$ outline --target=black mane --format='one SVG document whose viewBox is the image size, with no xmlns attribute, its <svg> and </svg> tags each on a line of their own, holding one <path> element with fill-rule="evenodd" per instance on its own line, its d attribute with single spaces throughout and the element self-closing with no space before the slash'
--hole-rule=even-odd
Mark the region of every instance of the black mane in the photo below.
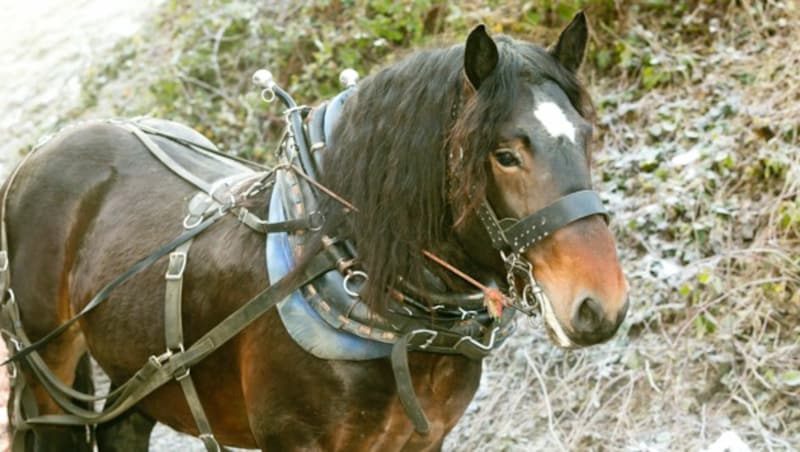
<svg viewBox="0 0 800 452">
<path fill-rule="evenodd" d="M 590 110 L 586 95 L 575 78 L 542 48 L 501 36 L 497 38 L 500 57 L 498 66 L 476 94 L 463 77 L 463 45 L 437 50 L 422 51 L 363 80 L 356 94 L 348 100 L 326 152 L 322 182 L 357 207 L 358 212 L 345 212 L 338 203 L 327 201 L 323 207 L 328 222 L 323 234 L 354 241 L 358 250 L 358 263 L 369 274 L 369 283 L 362 295 L 379 312 L 386 307 L 387 288 L 395 286 L 398 276 L 422 287 L 423 268 L 429 266 L 420 250 L 427 249 L 444 255 L 456 265 L 470 266 L 456 238 L 456 228 L 473 213 L 475 205 L 483 198 L 487 180 L 487 154 L 495 148 L 499 128 L 511 113 L 521 76 L 530 82 L 552 80 L 561 86 L 577 110 L 586 116 Z M 464 157 L 455 163 L 447 156 L 462 149 Z"/>
</svg>

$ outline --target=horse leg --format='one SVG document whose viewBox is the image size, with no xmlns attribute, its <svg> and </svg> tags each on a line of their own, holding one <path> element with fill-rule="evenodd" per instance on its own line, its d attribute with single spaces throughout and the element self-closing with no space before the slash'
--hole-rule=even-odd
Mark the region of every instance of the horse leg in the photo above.
<svg viewBox="0 0 800 452">
<path fill-rule="evenodd" d="M 135 409 L 130 409 L 118 417 L 108 422 L 98 425 L 96 429 L 96 439 L 99 452 L 148 452 L 150 436 L 156 421 Z M 107 400 L 106 405 L 110 404 L 114 400 Z M 111 390 L 116 389 L 113 384 Z"/>
</svg>

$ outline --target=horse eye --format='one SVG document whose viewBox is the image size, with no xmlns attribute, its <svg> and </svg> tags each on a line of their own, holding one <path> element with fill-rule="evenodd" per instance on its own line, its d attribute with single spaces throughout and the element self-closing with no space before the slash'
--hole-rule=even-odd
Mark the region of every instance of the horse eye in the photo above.
<svg viewBox="0 0 800 452">
<path fill-rule="evenodd" d="M 502 149 L 494 152 L 494 156 L 497 162 L 502 166 L 506 167 L 510 167 L 521 166 L 522 162 L 521 161 L 517 154 L 510 150 Z"/>
</svg>

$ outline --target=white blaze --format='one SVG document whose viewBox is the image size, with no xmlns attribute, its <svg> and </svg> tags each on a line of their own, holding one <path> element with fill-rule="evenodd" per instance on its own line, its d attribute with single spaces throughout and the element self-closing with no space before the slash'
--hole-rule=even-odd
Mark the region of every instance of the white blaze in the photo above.
<svg viewBox="0 0 800 452">
<path fill-rule="evenodd" d="M 568 119 L 562 110 L 554 102 L 542 102 L 537 104 L 534 114 L 538 121 L 541 122 L 547 131 L 552 137 L 565 136 L 574 144 L 575 142 L 575 126 Z"/>
</svg>

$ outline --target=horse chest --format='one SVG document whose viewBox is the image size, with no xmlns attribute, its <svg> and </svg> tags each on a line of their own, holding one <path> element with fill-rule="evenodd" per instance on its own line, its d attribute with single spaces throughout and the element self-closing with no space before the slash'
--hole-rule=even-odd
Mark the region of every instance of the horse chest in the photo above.
<svg viewBox="0 0 800 452">
<path fill-rule="evenodd" d="M 438 450 L 446 435 L 455 425 L 469 404 L 479 384 L 482 363 L 461 357 L 421 353 L 412 353 L 409 360 L 415 391 L 431 423 L 431 432 L 425 436 L 415 432 L 396 394 L 396 387 L 387 361 L 376 361 L 367 372 L 361 370 L 347 376 L 346 391 L 342 393 L 340 403 L 344 406 L 351 406 L 343 422 L 334 428 L 321 446 L 326 450 L 379 450 L 383 451 L 404 450 Z M 334 408 L 330 414 L 341 416 Z M 343 369 L 336 369 L 338 374 Z"/>
</svg>

